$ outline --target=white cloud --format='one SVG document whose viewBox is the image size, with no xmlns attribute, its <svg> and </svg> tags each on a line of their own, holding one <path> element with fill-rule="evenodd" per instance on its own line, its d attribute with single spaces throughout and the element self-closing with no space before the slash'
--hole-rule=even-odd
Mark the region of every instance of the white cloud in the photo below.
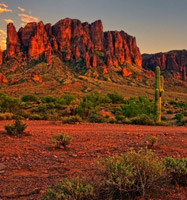
<svg viewBox="0 0 187 200">
<path fill-rule="evenodd" d="M 26 9 L 22 8 L 23 7 L 18 6 L 18 8 L 21 12 L 25 12 Z"/>
<path fill-rule="evenodd" d="M 30 15 L 24 14 L 23 13 L 18 15 L 21 17 L 21 21 L 24 22 L 28 23 L 31 22 L 36 22 L 40 19 L 38 18 Z"/>
<path fill-rule="evenodd" d="M 8 5 L 1 3 L 0 4 L 0 13 L 7 12 L 12 12 L 12 10 L 10 9 L 8 9 Z"/>
<path fill-rule="evenodd" d="M 9 23 L 13 23 L 13 20 L 11 19 L 4 19 L 4 21 L 8 24 Z"/>
</svg>

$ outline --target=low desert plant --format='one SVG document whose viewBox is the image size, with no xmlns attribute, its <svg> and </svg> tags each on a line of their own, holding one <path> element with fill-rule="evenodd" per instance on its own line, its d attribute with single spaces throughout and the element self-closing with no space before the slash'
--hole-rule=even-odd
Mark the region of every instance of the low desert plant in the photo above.
<svg viewBox="0 0 187 200">
<path fill-rule="evenodd" d="M 56 148 L 60 148 L 62 145 L 65 149 L 66 147 L 66 146 L 70 144 L 73 138 L 74 137 L 67 135 L 69 134 L 61 133 L 63 134 L 55 135 L 52 137 L 52 142 Z"/>
<path fill-rule="evenodd" d="M 46 193 L 42 196 L 42 200 L 87 200 L 94 199 L 94 189 L 92 185 L 85 183 L 85 180 L 78 177 L 72 180 L 66 179 L 61 182 L 62 183 L 57 183 L 57 184 L 47 189 Z"/>
<path fill-rule="evenodd" d="M 156 144 L 158 141 L 158 137 L 151 135 L 149 135 L 146 139 L 146 141 L 148 148 L 153 148 Z"/>
<path fill-rule="evenodd" d="M 172 181 L 178 183 L 178 184 L 183 186 L 187 186 L 187 157 L 185 158 L 180 158 L 166 157 L 164 160 L 166 167 L 167 173 L 172 176 Z"/>
<path fill-rule="evenodd" d="M 73 116 L 63 117 L 61 118 L 62 122 L 62 123 L 67 124 L 65 123 L 72 124 L 73 124 L 77 122 L 81 122 L 82 120 L 80 116 L 78 115 Z"/>
<path fill-rule="evenodd" d="M 21 99 L 24 103 L 25 102 L 37 102 L 38 101 L 38 97 L 34 95 L 28 94 L 24 95 L 21 97 Z"/>
<path fill-rule="evenodd" d="M 155 124 L 154 120 L 145 114 L 142 114 L 142 115 L 135 117 L 131 119 L 131 123 L 135 124 L 144 125 L 154 125 Z"/>
<path fill-rule="evenodd" d="M 111 199 L 125 199 L 125 196 L 129 196 L 134 197 L 132 196 L 142 195 L 143 197 L 148 196 L 150 190 L 161 183 L 161 178 L 164 176 L 165 168 L 162 161 L 160 161 L 158 157 L 150 150 L 142 149 L 137 152 L 133 150 L 128 153 L 118 156 L 111 157 L 104 161 L 103 162 L 105 178 L 104 190 L 109 194 Z"/>
<path fill-rule="evenodd" d="M 11 113 L 0 113 L 0 120 L 9 120 L 13 119 L 13 114 Z"/>
<path fill-rule="evenodd" d="M 24 133 L 24 131 L 27 127 L 28 125 L 27 124 L 22 122 L 23 121 L 17 120 L 16 120 L 14 124 L 10 125 L 5 125 L 5 127 L 4 127 L 6 131 L 9 135 L 13 135 L 14 136 L 19 135 L 23 133 Z"/>
</svg>

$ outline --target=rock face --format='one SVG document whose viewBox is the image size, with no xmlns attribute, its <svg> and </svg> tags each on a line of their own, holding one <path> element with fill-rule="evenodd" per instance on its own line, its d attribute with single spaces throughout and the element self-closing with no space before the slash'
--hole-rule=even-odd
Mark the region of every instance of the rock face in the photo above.
<svg viewBox="0 0 187 200">
<path fill-rule="evenodd" d="M 20 41 L 18 35 L 14 26 L 12 23 L 9 23 L 7 26 L 7 53 L 9 57 L 13 56 L 15 54 L 20 52 Z"/>
<path fill-rule="evenodd" d="M 173 71 L 175 76 L 177 75 L 177 78 L 182 79 L 185 81 L 186 81 L 187 62 L 187 50 L 183 50 L 179 51 L 171 51 L 166 53 L 148 54 L 144 54 L 143 57 L 143 67 L 147 69 L 155 70 L 156 65 L 157 66 L 161 66 L 160 67 L 162 71 L 167 70 Z"/>
<path fill-rule="evenodd" d="M 4 84 L 8 83 L 8 79 L 7 78 L 4 74 L 0 73 L 0 83 L 6 83 Z"/>
<path fill-rule="evenodd" d="M 92 67 L 96 68 L 100 66 L 100 65 L 110 67 L 122 65 L 127 63 L 132 63 L 142 67 L 142 58 L 139 49 L 136 44 L 136 39 L 133 37 L 122 31 L 121 32 L 115 31 L 103 32 L 103 26 L 101 20 L 98 20 L 91 24 L 86 23 L 88 22 L 83 23 L 79 20 L 66 18 L 57 22 L 55 25 L 48 24 L 44 25 L 43 22 L 35 23 L 28 23 L 24 28 L 20 28 L 17 34 L 13 24 L 8 24 L 7 29 L 7 52 L 10 57 L 21 51 L 26 55 L 28 59 L 38 59 L 43 56 L 46 60 L 49 65 L 51 62 L 51 55 L 55 54 L 61 59 L 65 61 L 69 61 L 73 62 L 84 61 L 86 68 Z"/>
</svg>

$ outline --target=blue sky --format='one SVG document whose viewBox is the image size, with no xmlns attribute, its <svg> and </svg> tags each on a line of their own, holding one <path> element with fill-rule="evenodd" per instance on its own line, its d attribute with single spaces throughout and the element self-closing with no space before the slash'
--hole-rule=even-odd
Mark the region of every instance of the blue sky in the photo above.
<svg viewBox="0 0 187 200">
<path fill-rule="evenodd" d="M 67 17 L 80 19 L 82 21 L 92 22 L 98 19 L 102 19 L 104 30 L 123 30 L 131 35 L 136 36 L 138 45 L 142 53 L 148 53 L 163 52 L 176 49 L 187 49 L 187 0 L 0 0 L 0 44 L 2 47 L 5 43 L 6 35 L 6 23 L 13 21 L 18 31 L 19 27 L 24 25 L 30 21 L 38 21 L 42 20 L 45 24 L 49 22 L 53 24 L 59 20 Z"/>
</svg>

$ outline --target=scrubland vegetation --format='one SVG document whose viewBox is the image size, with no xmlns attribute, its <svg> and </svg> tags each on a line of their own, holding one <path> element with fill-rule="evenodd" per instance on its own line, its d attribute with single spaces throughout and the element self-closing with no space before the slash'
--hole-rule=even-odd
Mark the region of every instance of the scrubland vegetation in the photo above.
<svg viewBox="0 0 187 200">
<path fill-rule="evenodd" d="M 155 111 L 154 102 L 146 97 L 141 96 L 139 97 L 124 98 L 120 95 L 116 93 L 109 93 L 105 95 L 97 92 L 93 92 L 80 98 L 75 96 L 71 94 L 64 94 L 59 97 L 46 96 L 40 97 L 33 95 L 24 95 L 20 98 L 11 97 L 3 93 L 0 93 L 0 120 L 21 119 L 38 120 L 42 120 L 61 121 L 64 123 L 89 122 L 98 123 L 115 123 L 134 124 L 151 125 L 155 125 Z M 186 103 L 178 100 L 168 101 L 163 102 L 162 111 L 162 122 L 157 125 L 186 125 L 187 119 L 187 112 L 186 114 L 187 107 Z"/>
</svg>

